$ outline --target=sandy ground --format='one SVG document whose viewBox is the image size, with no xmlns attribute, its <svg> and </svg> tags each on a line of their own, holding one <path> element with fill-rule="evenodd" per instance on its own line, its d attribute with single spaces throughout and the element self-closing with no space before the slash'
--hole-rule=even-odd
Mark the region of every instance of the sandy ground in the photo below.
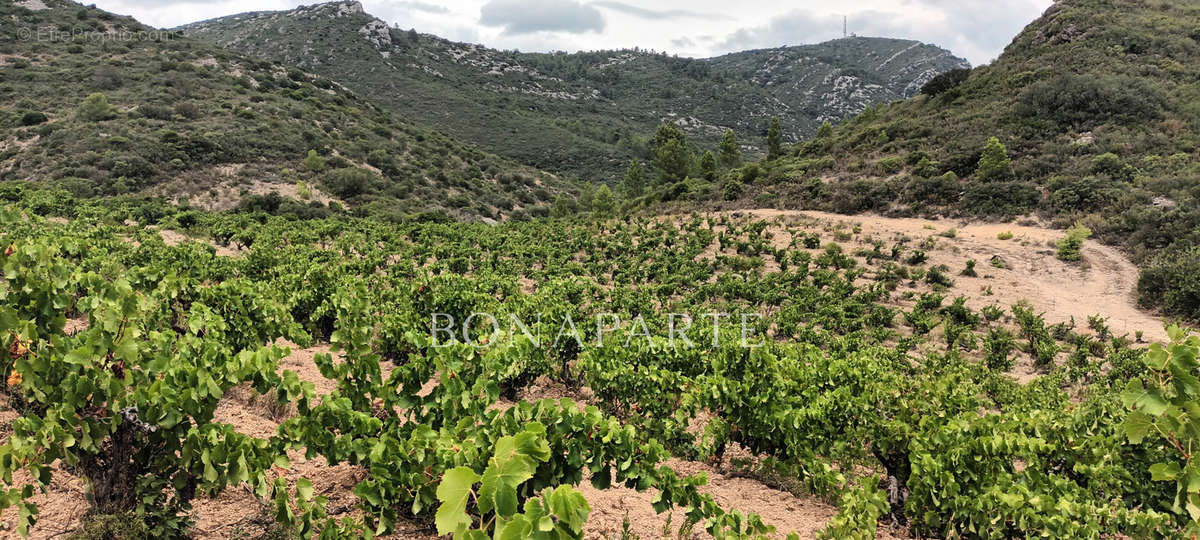
<svg viewBox="0 0 1200 540">
<path fill-rule="evenodd" d="M 199 240 L 191 238 L 177 231 L 169 229 L 163 229 L 158 232 L 168 246 L 176 246 L 188 241 L 195 241 L 206 242 L 203 240 Z M 232 257 L 242 254 L 245 250 L 219 245 L 214 242 L 208 241 L 207 243 L 216 249 L 216 255 Z"/>
<path fill-rule="evenodd" d="M 1088 317 L 1099 314 L 1107 318 L 1114 335 L 1128 334 L 1132 338 L 1141 329 L 1147 342 L 1168 340 L 1163 320 L 1135 305 L 1135 292 L 1138 276 L 1138 268 L 1117 250 L 1089 240 L 1083 250 L 1084 264 L 1062 262 L 1056 258 L 1052 244 L 1065 235 L 1063 231 L 1005 223 L 967 223 L 951 220 L 932 220 L 913 218 L 887 218 L 869 215 L 849 216 L 809 211 L 752 210 L 741 213 L 760 219 L 780 219 L 783 223 L 812 221 L 861 226 L 860 238 L 872 236 L 891 245 L 896 235 L 905 235 L 913 239 L 910 246 L 932 235 L 939 246 L 929 252 L 928 268 L 943 263 L 951 269 L 955 283 L 947 295 L 949 299 L 964 294 L 973 310 L 995 303 L 1006 309 L 1020 300 L 1027 300 L 1040 312 L 1044 312 L 1048 324 L 1075 319 L 1078 329 L 1086 328 Z M 967 260 L 976 260 L 979 277 L 973 278 L 957 275 L 965 267 Z M 1005 260 L 1007 268 L 995 268 L 988 263 L 995 255 Z M 790 243 L 790 236 L 776 234 L 775 245 Z M 1013 239 L 1000 241 L 998 235 L 1011 231 Z M 954 239 L 937 235 L 955 228 Z M 990 296 L 982 293 L 990 286 Z"/>
</svg>

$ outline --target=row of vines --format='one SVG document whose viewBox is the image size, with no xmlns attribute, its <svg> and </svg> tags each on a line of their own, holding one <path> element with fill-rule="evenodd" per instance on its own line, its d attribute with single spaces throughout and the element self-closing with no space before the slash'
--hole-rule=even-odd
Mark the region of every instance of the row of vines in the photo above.
<svg viewBox="0 0 1200 540">
<path fill-rule="evenodd" d="M 139 215 L 134 204 L 55 208 L 46 192 L 9 189 L 0 216 L 0 363 L 9 404 L 21 413 L 0 453 L 0 508 L 16 509 L 22 534 L 37 526 L 37 507 L 28 500 L 64 468 L 87 477 L 94 513 L 132 516 L 154 537 L 188 536 L 194 499 L 244 484 L 276 508 L 275 520 L 301 537 L 368 537 L 393 533 L 400 520 L 417 520 L 456 538 L 582 538 L 590 509 L 577 485 L 655 490 L 655 511 L 682 507 L 690 520 L 720 539 L 784 535 L 756 516 L 721 507 L 703 491 L 704 476 L 682 476 L 664 464 L 670 457 L 717 462 L 735 445 L 756 456 L 751 467 L 787 477 L 842 509 L 822 534 L 829 538 L 873 538 L 879 526 L 902 525 L 915 535 L 954 538 L 1193 536 L 1200 530 L 1200 469 L 1191 458 L 1200 420 L 1197 339 L 1172 330 L 1173 344 L 1145 347 L 1126 336 L 1112 336 L 1098 316 L 1085 328 L 1045 321 L 1028 303 L 973 311 L 964 298 L 945 298 L 946 270 L 925 267 L 918 241 L 875 241 L 874 249 L 851 253 L 838 233 L 771 227 L 765 222 L 696 215 L 669 220 L 554 221 L 499 225 L 393 224 L 351 219 L 303 221 L 244 214 Z M 334 516 L 309 481 L 285 482 L 289 451 L 361 467 L 368 474 L 353 487 L 358 513 Z M 240 384 L 296 410 L 269 439 L 251 437 L 213 419 L 218 403 Z M 336 388 L 319 396 L 313 384 L 280 367 L 282 338 L 301 346 L 328 340 L 336 354 L 317 356 L 317 366 Z M 595 395 L 589 404 L 563 399 L 495 406 L 544 376 Z M 158 228 L 179 229 L 241 252 L 220 257 L 208 242 L 163 243 Z M 437 314 L 472 322 L 449 344 L 429 332 Z M 634 339 L 627 322 L 640 319 L 650 329 L 675 328 L 676 313 L 698 321 L 676 336 L 654 331 Z M 1010 373 L 1018 358 L 1028 358 L 1040 376 L 1022 385 Z M 602 313 L 627 324 L 610 328 L 593 324 Z M 555 340 L 570 319 L 578 337 Z M 471 313 L 488 313 L 506 324 L 494 326 Z"/>
</svg>

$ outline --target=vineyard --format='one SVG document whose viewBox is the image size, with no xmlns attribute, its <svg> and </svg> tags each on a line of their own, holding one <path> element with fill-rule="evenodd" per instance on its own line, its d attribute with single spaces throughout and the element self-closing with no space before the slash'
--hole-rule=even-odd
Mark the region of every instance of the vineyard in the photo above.
<svg viewBox="0 0 1200 540">
<path fill-rule="evenodd" d="M 388 223 L 347 218 L 300 221 L 258 214 L 216 214 L 122 201 L 65 201 L 63 193 L 7 184 L 0 193 L 0 364 L 9 425 L 0 452 L 3 522 L 20 534 L 48 537 L 38 505 L 66 479 L 82 479 L 89 513 L 78 529 L 102 537 L 310 537 L 599 538 L 588 495 L 616 489 L 645 495 L 652 512 L 676 516 L 655 537 L 776 538 L 1009 538 L 1194 537 L 1200 533 L 1200 466 L 1191 458 L 1200 436 L 1199 340 L 1183 330 L 1135 326 L 1152 319 L 1138 312 L 1088 313 L 1082 297 L 1050 307 L 1005 292 L 1044 268 L 1018 268 L 1017 254 L 1045 251 L 1067 281 L 1095 270 L 1054 259 L 1055 247 L 1016 226 L 981 244 L 950 223 L 897 230 L 799 214 L 721 213 L 499 224 Z M 755 513 L 755 505 L 724 504 L 712 495 L 700 469 L 749 479 L 837 507 L 816 532 L 787 530 Z M 261 515 L 228 530 L 198 519 L 197 507 L 218 504 Z M 440 317 L 457 323 L 444 333 L 431 332 Z M 296 351 L 318 351 L 301 363 Z"/>
</svg>

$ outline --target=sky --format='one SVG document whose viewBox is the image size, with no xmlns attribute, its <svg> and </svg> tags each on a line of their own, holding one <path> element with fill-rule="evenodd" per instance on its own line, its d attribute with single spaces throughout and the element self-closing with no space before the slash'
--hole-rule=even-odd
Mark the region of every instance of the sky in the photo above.
<svg viewBox="0 0 1200 540">
<path fill-rule="evenodd" d="M 637 47 L 692 57 L 707 57 L 740 50 L 814 43 L 842 37 L 843 16 L 848 22 L 849 33 L 865 36 L 913 39 L 941 46 L 979 66 L 994 60 L 1018 32 L 1051 5 L 1053 0 L 824 0 L 588 0 L 362 0 L 365 10 L 393 25 L 458 41 L 478 43 L 494 48 L 535 52 L 593 50 Z M 291 9 L 317 0 L 89 0 L 104 10 L 131 16 L 151 26 L 168 27 L 249 11 Z"/>
</svg>

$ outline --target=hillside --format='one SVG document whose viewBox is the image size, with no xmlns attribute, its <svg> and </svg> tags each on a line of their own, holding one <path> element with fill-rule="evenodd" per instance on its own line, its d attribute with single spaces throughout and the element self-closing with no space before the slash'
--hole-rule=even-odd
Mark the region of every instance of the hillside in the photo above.
<svg viewBox="0 0 1200 540">
<path fill-rule="evenodd" d="M 648 158 L 647 142 L 657 124 L 676 119 L 696 144 L 713 148 L 726 128 L 735 129 L 748 153 L 759 153 L 768 118 L 781 117 L 786 137 L 793 141 L 810 134 L 824 120 L 838 121 L 871 105 L 907 97 L 936 74 L 967 64 L 940 48 L 903 40 L 855 38 L 815 45 L 739 53 L 709 60 L 686 59 L 637 50 L 544 54 L 501 51 L 394 28 L 364 12 L 360 3 L 352 1 L 307 6 L 290 11 L 249 13 L 182 26 L 184 34 L 321 74 L 401 115 L 524 163 L 593 180 L 614 180 L 632 157 Z"/>
<path fill-rule="evenodd" d="M 768 172 L 744 192 L 745 204 L 771 204 L 827 209 L 845 213 L 926 214 L 1014 216 L 1037 212 L 1063 227 L 1080 220 L 1106 241 L 1126 247 L 1144 270 L 1139 288 L 1142 305 L 1164 308 L 1169 314 L 1200 318 L 1200 285 L 1194 281 L 1200 267 L 1199 159 L 1200 115 L 1200 4 L 1182 0 L 1061 0 L 1018 35 L 994 64 L 975 69 L 963 81 L 941 80 L 925 95 L 868 111 L 832 131 L 795 146 L 790 156 L 767 165 Z"/>
<path fill-rule="evenodd" d="M 328 79 L 235 53 L 169 32 L 155 30 L 130 19 L 61 0 L 0 6 L 0 92 L 6 104 L 0 115 L 0 179 L 29 180 L 59 185 L 77 195 L 156 195 L 212 210 L 243 206 L 302 215 L 322 214 L 344 208 L 358 214 L 394 218 L 436 210 L 461 218 L 502 218 L 529 212 L 545 212 L 563 184 L 551 176 L 402 121 Z"/>
</svg>

